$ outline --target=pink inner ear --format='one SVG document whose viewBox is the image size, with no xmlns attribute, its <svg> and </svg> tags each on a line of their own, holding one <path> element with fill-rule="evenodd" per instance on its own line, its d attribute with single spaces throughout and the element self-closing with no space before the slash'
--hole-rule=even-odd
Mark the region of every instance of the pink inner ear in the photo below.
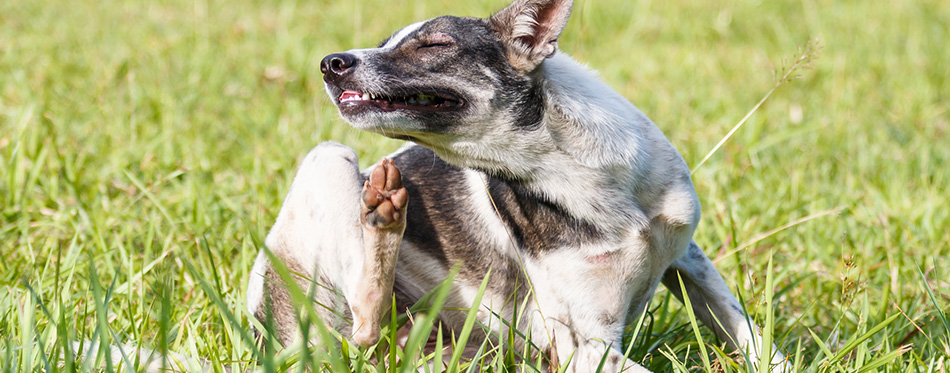
<svg viewBox="0 0 950 373">
<path fill-rule="evenodd" d="M 541 7 L 536 14 L 537 25 L 535 31 L 535 40 L 531 40 L 531 45 L 536 45 L 542 43 L 547 43 L 554 39 L 559 30 L 555 29 L 563 22 L 558 18 L 566 14 L 566 9 L 562 8 L 570 6 L 570 2 L 555 2 L 551 6 L 545 7 Z"/>
<path fill-rule="evenodd" d="M 571 12 L 573 0 L 515 0 L 512 4 L 489 19 L 490 25 L 494 30 L 500 33 L 508 49 L 508 56 L 512 66 L 521 71 L 529 71 L 534 69 L 542 60 L 551 56 L 556 52 L 557 39 L 566 24 Z"/>
</svg>

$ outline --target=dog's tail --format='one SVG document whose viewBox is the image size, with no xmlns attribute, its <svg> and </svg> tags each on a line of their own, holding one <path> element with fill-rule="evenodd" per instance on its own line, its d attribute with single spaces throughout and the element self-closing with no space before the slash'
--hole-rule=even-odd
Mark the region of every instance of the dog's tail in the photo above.
<svg viewBox="0 0 950 373">
<path fill-rule="evenodd" d="M 210 361 L 206 359 L 192 357 L 171 351 L 163 352 L 130 344 L 114 344 L 109 347 L 108 351 L 101 359 L 108 359 L 113 366 L 124 366 L 131 371 L 158 372 L 212 372 L 216 370 Z M 87 340 L 83 342 L 72 342 L 72 348 L 84 362 L 86 368 L 91 368 L 101 360 L 99 354 L 102 352 L 97 342 Z M 231 372 L 231 367 L 227 365 L 222 365 L 219 370 L 226 372 Z"/>
</svg>

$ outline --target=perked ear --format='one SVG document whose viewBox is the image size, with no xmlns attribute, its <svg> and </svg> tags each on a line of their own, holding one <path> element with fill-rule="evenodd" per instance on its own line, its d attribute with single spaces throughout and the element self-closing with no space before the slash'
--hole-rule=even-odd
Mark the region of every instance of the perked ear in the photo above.
<svg viewBox="0 0 950 373">
<path fill-rule="evenodd" d="M 554 55 L 557 49 L 557 39 L 564 28 L 570 15 L 573 0 L 516 0 L 511 5 L 494 15 L 489 20 L 490 27 L 500 34 L 510 62 L 513 67 L 524 74 L 533 71 L 544 59 Z"/>
</svg>

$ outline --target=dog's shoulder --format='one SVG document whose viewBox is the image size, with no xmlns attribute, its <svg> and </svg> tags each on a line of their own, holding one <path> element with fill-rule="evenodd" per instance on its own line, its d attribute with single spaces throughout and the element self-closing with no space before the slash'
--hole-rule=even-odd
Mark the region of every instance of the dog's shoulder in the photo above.
<svg viewBox="0 0 950 373">
<path fill-rule="evenodd" d="M 545 61 L 543 68 L 543 89 L 547 115 L 546 120 L 548 130 L 557 146 L 585 166 L 599 168 L 616 165 L 629 165 L 636 166 L 658 152 L 679 155 L 652 121 L 628 100 L 600 79 L 597 73 L 562 52 Z"/>
</svg>

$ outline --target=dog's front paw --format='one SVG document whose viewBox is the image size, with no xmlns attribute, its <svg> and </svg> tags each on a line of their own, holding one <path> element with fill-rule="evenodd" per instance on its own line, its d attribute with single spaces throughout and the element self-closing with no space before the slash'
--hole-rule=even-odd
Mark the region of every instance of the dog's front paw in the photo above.
<svg viewBox="0 0 950 373">
<path fill-rule="evenodd" d="M 408 202 L 408 193 L 403 186 L 400 173 L 391 159 L 383 159 L 372 171 L 369 179 L 364 184 L 361 201 L 362 205 L 361 219 L 363 224 L 372 228 L 391 229 L 405 224 L 406 207 Z"/>
</svg>

